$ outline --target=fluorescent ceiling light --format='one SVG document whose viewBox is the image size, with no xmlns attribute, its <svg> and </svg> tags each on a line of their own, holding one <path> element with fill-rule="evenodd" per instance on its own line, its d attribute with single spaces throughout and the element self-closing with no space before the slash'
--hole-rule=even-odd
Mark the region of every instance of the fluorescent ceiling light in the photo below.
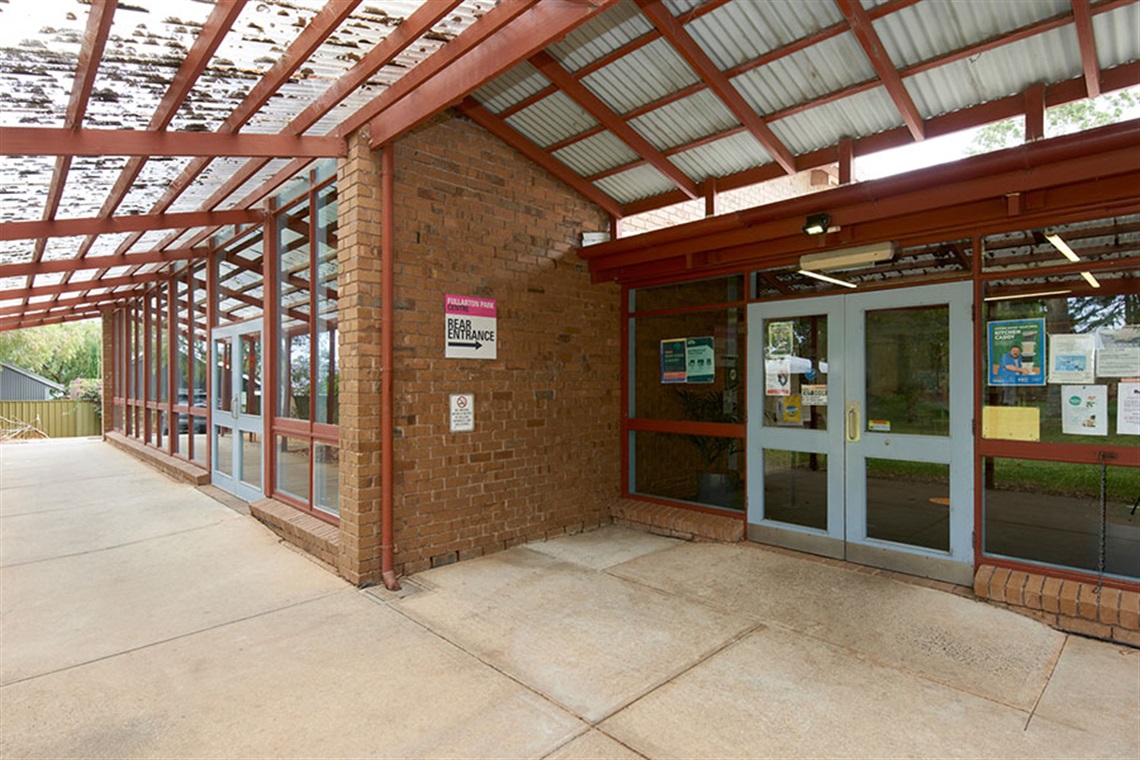
<svg viewBox="0 0 1140 760">
<path fill-rule="evenodd" d="M 1098 280 L 1089 272 L 1083 271 L 1079 274 L 1094 288 L 1099 288 L 1100 284 Z"/>
<path fill-rule="evenodd" d="M 856 284 L 835 278 L 816 272 L 804 269 L 800 269 L 799 274 L 813 278 L 822 281 L 853 289 L 857 287 Z"/>
<path fill-rule="evenodd" d="M 1067 259 L 1072 262 L 1076 262 L 1080 261 L 1079 257 L 1059 235 L 1055 234 L 1049 234 L 1044 237 Z"/>
<path fill-rule="evenodd" d="M 1006 295 L 986 297 L 985 302 L 1033 298 L 1068 294 L 1073 291 L 1066 289 L 1064 290 L 1058 290 Z"/>
<path fill-rule="evenodd" d="M 844 249 L 802 255 L 799 262 L 800 267 L 805 270 L 812 270 L 845 268 L 874 263 L 890 260 L 894 256 L 895 250 L 894 243 L 890 241 Z"/>
</svg>

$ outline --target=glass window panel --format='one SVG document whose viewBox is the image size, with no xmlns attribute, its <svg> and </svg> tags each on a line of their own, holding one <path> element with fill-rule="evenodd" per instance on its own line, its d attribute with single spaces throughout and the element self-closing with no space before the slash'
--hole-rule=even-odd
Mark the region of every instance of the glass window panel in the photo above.
<svg viewBox="0 0 1140 760">
<path fill-rule="evenodd" d="M 810 396 L 821 393 L 826 401 L 828 378 L 827 318 L 824 314 L 793 318 L 765 320 L 762 326 L 765 362 L 777 378 L 784 376 L 789 386 L 789 396 L 764 396 L 764 425 L 775 427 L 797 427 L 822 430 L 827 430 L 827 406 L 812 404 Z"/>
<path fill-rule="evenodd" d="M 745 311 L 742 307 L 635 318 L 631 327 L 634 344 L 634 369 L 631 380 L 634 384 L 634 418 L 729 423 L 739 424 L 744 422 L 743 400 L 744 338 Z M 685 338 L 710 336 L 713 340 L 713 383 L 662 383 L 661 340 Z"/>
<path fill-rule="evenodd" d="M 233 430 L 225 426 L 216 426 L 215 449 L 213 453 L 214 469 L 228 476 L 233 476 Z"/>
<path fill-rule="evenodd" d="M 158 389 L 158 401 L 169 402 L 169 363 L 170 359 L 169 322 L 169 287 L 163 286 L 158 289 L 158 296 L 156 300 L 156 340 L 155 344 L 156 358 L 156 370 L 158 374 L 156 380 L 156 385 Z"/>
<path fill-rule="evenodd" d="M 641 494 L 686 501 L 735 510 L 744 510 L 744 447 L 742 439 L 646 432 L 634 433 L 635 491 Z"/>
<path fill-rule="evenodd" d="M 284 493 L 307 504 L 310 503 L 310 491 L 309 444 L 306 440 L 281 436 L 277 436 L 275 457 L 276 461 L 275 487 L 277 491 Z"/>
<path fill-rule="evenodd" d="M 193 318 L 191 326 L 193 331 L 192 349 L 193 355 L 192 370 L 193 406 L 204 408 L 208 405 L 206 375 L 208 368 L 208 334 L 206 301 L 207 297 L 205 264 L 200 264 L 191 269 L 194 280 L 192 314 Z"/>
<path fill-rule="evenodd" d="M 316 228 L 316 252 L 318 266 L 316 296 L 317 309 L 315 326 L 317 346 L 316 365 L 316 401 L 313 418 L 317 423 L 338 424 L 338 402 L 337 311 L 337 207 L 335 186 L 328 186 L 317 193 Z"/>
<path fill-rule="evenodd" d="M 124 431 L 125 418 L 124 409 L 123 404 L 115 404 L 113 408 L 114 409 L 113 428 L 119 431 Z"/>
<path fill-rule="evenodd" d="M 207 463 L 207 421 L 205 417 L 193 416 L 193 441 L 192 460 L 198 463 L 205 467 Z"/>
<path fill-rule="evenodd" d="M 177 448 L 176 453 L 185 458 L 190 459 L 191 435 L 189 429 L 189 415 L 183 414 L 177 414 L 177 426 L 178 434 L 176 440 L 176 444 Z"/>
<path fill-rule="evenodd" d="M 1047 335 L 1093 334 L 1100 346 L 1093 358 L 1094 384 L 1105 386 L 1107 405 L 1106 435 L 1066 433 L 1063 425 L 1064 383 L 1046 382 L 1038 386 L 1018 385 L 1014 386 L 990 385 L 988 375 L 980 378 L 983 388 L 983 433 L 987 438 L 1125 446 L 1136 446 L 1137 437 L 1117 431 L 1117 410 L 1122 374 L 1110 364 L 1106 365 L 1101 352 L 1109 335 L 1130 325 L 1140 324 L 1140 294 L 1124 293 L 1116 295 L 1010 299 L 987 302 L 986 322 L 1043 318 Z M 1030 354 L 1043 372 L 1048 372 L 1049 357 L 1047 344 L 1043 346 L 1023 347 L 1021 358 L 1024 367 Z M 1124 372 L 1134 377 L 1140 376 L 1140 362 L 1132 372 L 1129 359 L 1124 359 Z M 1008 351 L 1012 346 L 998 346 L 995 350 Z M 1108 277 L 1103 273 L 1099 276 L 1107 285 Z M 1000 288 L 1005 286 L 1004 281 L 995 285 Z M 1101 373 L 1106 366 L 1109 374 Z"/>
<path fill-rule="evenodd" d="M 783 450 L 764 449 L 764 519 L 823 530 L 827 530 L 827 455 Z"/>
<path fill-rule="evenodd" d="M 232 398 L 233 394 L 232 381 L 233 347 L 232 339 L 227 337 L 215 340 L 215 362 L 213 382 L 216 410 L 232 412 Z"/>
<path fill-rule="evenodd" d="M 339 451 L 338 447 L 316 442 L 314 446 L 314 498 L 313 507 L 333 515 L 339 515 Z"/>
<path fill-rule="evenodd" d="M 246 431 L 241 431 L 241 479 L 246 483 L 260 490 L 262 479 L 262 440 L 260 435 Z"/>
<path fill-rule="evenodd" d="M 984 549 L 989 554 L 1095 572 L 1099 572 L 1101 551 L 1101 467 L 1097 465 L 998 458 L 986 458 L 984 462 Z M 1105 573 L 1134 579 L 1140 578 L 1140 511 L 1136 507 L 1140 494 L 1140 469 L 1110 465 L 1105 472 L 1106 495 L 1104 530 Z"/>
<path fill-rule="evenodd" d="M 258 227 L 240 236 L 220 249 L 217 255 L 217 318 L 219 326 L 256 318 L 263 315 L 263 276 L 262 272 L 263 242 L 262 228 Z"/>
<path fill-rule="evenodd" d="M 945 436 L 949 434 L 949 311 L 946 305 L 870 311 L 866 315 L 866 424 L 868 430 L 883 429 L 875 423 L 889 423 L 890 433 Z"/>
<path fill-rule="evenodd" d="M 262 384 L 261 379 L 262 366 L 261 343 L 260 333 L 255 332 L 241 335 L 242 355 L 242 386 L 240 400 L 240 413 L 250 415 L 261 415 Z"/>
<path fill-rule="evenodd" d="M 311 280 L 310 257 L 310 213 L 306 202 L 277 215 L 278 252 L 277 273 L 279 296 L 278 352 L 280 365 L 278 369 L 278 416 L 307 420 L 311 419 L 312 354 L 310 287 Z"/>
<path fill-rule="evenodd" d="M 866 527 L 867 537 L 949 552 L 949 464 L 943 464 L 866 458 Z"/>
</svg>

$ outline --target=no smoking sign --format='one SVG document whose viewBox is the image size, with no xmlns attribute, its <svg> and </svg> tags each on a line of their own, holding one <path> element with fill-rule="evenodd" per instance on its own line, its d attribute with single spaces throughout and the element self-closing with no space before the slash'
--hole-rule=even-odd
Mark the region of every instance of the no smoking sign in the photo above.
<svg viewBox="0 0 1140 760">
<path fill-rule="evenodd" d="M 474 431 L 474 394 L 451 394 L 450 399 L 450 432 L 469 432 Z"/>
</svg>

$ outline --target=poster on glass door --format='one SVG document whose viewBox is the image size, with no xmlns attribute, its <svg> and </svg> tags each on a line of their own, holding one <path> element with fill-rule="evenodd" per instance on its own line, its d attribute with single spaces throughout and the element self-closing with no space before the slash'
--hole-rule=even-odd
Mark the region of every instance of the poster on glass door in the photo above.
<svg viewBox="0 0 1140 760">
<path fill-rule="evenodd" d="M 1042 370 L 1046 358 L 1045 333 L 1045 319 L 1029 319 L 993 321 L 987 324 L 988 346 L 989 386 L 1045 386 L 1045 374 Z"/>
</svg>

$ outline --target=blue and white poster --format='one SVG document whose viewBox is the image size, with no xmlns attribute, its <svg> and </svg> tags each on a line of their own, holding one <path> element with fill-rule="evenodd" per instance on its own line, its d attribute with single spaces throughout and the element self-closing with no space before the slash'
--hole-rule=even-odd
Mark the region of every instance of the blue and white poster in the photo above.
<svg viewBox="0 0 1140 760">
<path fill-rule="evenodd" d="M 989 386 L 1044 386 L 1046 377 L 1044 370 L 1046 363 L 1045 322 L 1042 317 L 1034 319 L 1006 320 L 989 322 L 987 326 L 988 346 Z"/>
</svg>

